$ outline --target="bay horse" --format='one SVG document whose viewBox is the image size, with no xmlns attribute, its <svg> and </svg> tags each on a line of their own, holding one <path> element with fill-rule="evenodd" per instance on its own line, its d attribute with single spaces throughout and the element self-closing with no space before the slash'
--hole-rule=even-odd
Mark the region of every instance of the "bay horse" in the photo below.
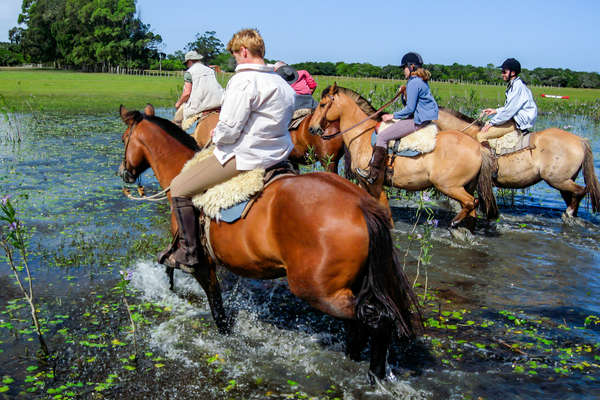
<svg viewBox="0 0 600 400">
<path fill-rule="evenodd" d="M 340 160 L 345 154 L 343 140 L 340 136 L 332 140 L 324 140 L 320 136 L 311 134 L 308 130 L 312 114 L 304 118 L 297 129 L 289 130 L 294 146 L 294 148 L 288 158 L 298 170 L 298 165 L 309 165 L 319 161 L 325 170 L 337 174 Z M 205 118 L 199 121 L 192 135 L 200 147 L 204 147 L 208 142 L 210 138 L 210 133 L 215 127 L 218 121 L 219 113 L 212 113 Z M 333 123 L 328 125 L 326 130 L 331 134 L 339 130 L 339 124 Z"/>
<path fill-rule="evenodd" d="M 399 156 L 394 159 L 391 186 L 411 191 L 423 190 L 432 186 L 449 197 L 458 201 L 462 208 L 452 221 L 450 226 L 455 227 L 467 216 L 475 217 L 477 202 L 473 195 L 473 182 L 477 179 L 478 193 L 484 210 L 489 220 L 497 217 L 497 208 L 492 188 L 492 170 L 493 166 L 491 154 L 475 140 L 459 132 L 451 130 L 437 133 L 435 149 L 431 152 L 410 157 Z M 334 83 L 322 92 L 321 100 L 312 119 L 310 129 L 314 132 L 323 135 L 322 124 L 326 121 L 339 120 L 341 131 L 352 128 L 342 135 L 351 157 L 351 170 L 367 167 L 372 154 L 371 135 L 377 123 L 375 120 L 370 119 L 359 125 L 355 125 L 376 111 L 364 98 L 352 90 L 338 86 Z M 379 186 L 370 190 L 371 194 L 379 199 L 382 204 L 387 204 L 386 192 L 382 190 L 383 176 Z M 360 185 L 365 184 L 359 180 Z"/>
<path fill-rule="evenodd" d="M 362 189 L 343 178 L 329 172 L 315 172 L 281 178 L 265 188 L 246 217 L 230 223 L 211 221 L 210 226 L 210 240 L 217 260 L 202 254 L 202 265 L 193 275 L 205 291 L 215 323 L 220 333 L 230 333 L 232 321 L 225 315 L 220 288 L 216 275 L 216 265 L 224 266 L 240 276 L 258 279 L 271 279 L 286 276 L 291 292 L 322 312 L 346 321 L 347 342 L 346 353 L 357 361 L 369 335 L 371 339 L 370 373 L 379 378 L 384 378 L 387 351 L 394 331 L 401 337 L 412 337 L 422 330 L 421 316 L 415 295 L 401 267 L 395 252 L 386 210 Z M 152 106 L 147 106 L 145 112 L 129 111 L 121 106 L 120 115 L 127 127 L 121 138 L 126 148 L 118 173 L 126 183 L 133 183 L 145 169 L 151 168 L 161 186 L 165 189 L 199 148 L 192 137 L 169 121 L 155 116 Z"/>
<path fill-rule="evenodd" d="M 555 128 L 550 128 L 538 132 L 530 133 L 530 148 L 503 155 L 497 157 L 498 171 L 495 186 L 503 188 L 526 188 L 543 180 L 552 187 L 559 190 L 567 208 L 563 214 L 567 217 L 576 217 L 582 198 L 589 192 L 593 213 L 600 211 L 600 185 L 594 169 L 593 153 L 589 141 L 570 132 Z M 441 107 L 439 113 L 439 119 L 435 122 L 439 129 L 456 129 L 473 138 L 477 138 L 483 124 L 459 112 Z M 582 169 L 585 187 L 575 183 L 576 178 Z"/>
</svg>

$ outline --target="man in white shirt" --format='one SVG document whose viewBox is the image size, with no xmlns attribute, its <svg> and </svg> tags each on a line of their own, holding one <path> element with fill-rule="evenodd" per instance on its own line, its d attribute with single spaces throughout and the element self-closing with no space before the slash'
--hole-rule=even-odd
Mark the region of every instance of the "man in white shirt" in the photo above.
<svg viewBox="0 0 600 400">
<path fill-rule="evenodd" d="M 534 124 L 537 117 L 537 106 L 530 90 L 518 76 L 521 71 L 521 66 L 519 62 L 513 58 L 506 59 L 501 67 L 502 71 L 502 79 L 508 83 L 506 91 L 506 100 L 504 106 L 497 109 L 486 108 L 482 111 L 487 115 L 495 115 L 482 129 L 482 132 L 486 132 L 493 126 L 501 125 L 510 120 L 513 119 L 521 133 L 527 134 Z"/>
<path fill-rule="evenodd" d="M 175 104 L 176 112 L 173 122 L 184 129 L 189 128 L 193 123 L 197 114 L 220 107 L 224 91 L 216 79 L 215 72 L 210 68 L 201 63 L 203 56 L 194 51 L 189 51 L 185 56 L 185 64 L 187 69 L 184 75 L 184 86 L 181 96 Z"/>
<path fill-rule="evenodd" d="M 170 267 L 179 268 L 186 272 L 192 272 L 199 264 L 197 238 L 198 231 L 197 220 L 191 199 L 195 195 L 244 171 L 259 168 L 268 168 L 286 160 L 293 148 L 293 144 L 287 128 L 290 122 L 293 111 L 295 92 L 273 69 L 265 64 L 264 57 L 265 49 L 263 39 L 257 31 L 252 29 L 245 29 L 236 33 L 227 45 L 227 49 L 234 57 L 238 65 L 235 74 L 230 80 L 226 88 L 218 124 L 212 132 L 212 140 L 216 146 L 213 155 L 187 169 L 173 179 L 170 186 L 172 205 L 179 228 L 178 248 L 172 253 L 163 252 L 159 257 L 159 261 Z"/>
</svg>

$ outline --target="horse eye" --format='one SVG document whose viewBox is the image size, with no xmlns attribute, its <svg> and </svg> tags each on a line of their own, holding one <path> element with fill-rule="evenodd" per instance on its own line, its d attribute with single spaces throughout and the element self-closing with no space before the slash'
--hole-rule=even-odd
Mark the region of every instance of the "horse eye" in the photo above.
<svg viewBox="0 0 600 400">
<path fill-rule="evenodd" d="M 322 103 L 321 102 L 320 107 L 325 107 L 325 105 L 326 104 Z"/>
</svg>

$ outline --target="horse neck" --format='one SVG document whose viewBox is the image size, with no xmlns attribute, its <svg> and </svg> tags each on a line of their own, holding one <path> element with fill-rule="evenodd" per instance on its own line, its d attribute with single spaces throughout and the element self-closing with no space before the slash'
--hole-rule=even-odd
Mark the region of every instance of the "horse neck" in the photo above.
<svg viewBox="0 0 600 400">
<path fill-rule="evenodd" d="M 362 159 L 366 159 L 367 164 L 372 154 L 371 138 L 373 130 L 377 123 L 373 120 L 368 120 L 363 123 L 343 134 L 344 143 L 350 151 L 354 165 L 355 160 L 359 165 L 365 165 Z M 340 117 L 340 130 L 343 131 L 349 128 L 355 124 L 365 119 L 367 115 L 355 102 L 345 95 L 339 95 L 341 112 Z"/>
<path fill-rule="evenodd" d="M 194 156 L 195 151 L 186 146 L 154 124 L 149 123 L 141 136 L 146 152 L 146 158 L 156 177 L 162 188 L 169 186 L 172 179 L 179 174 L 185 163 Z"/>
<path fill-rule="evenodd" d="M 476 124 L 470 125 L 470 123 L 463 120 L 459 118 L 454 115 L 443 110 L 440 110 L 438 114 L 438 119 L 436 123 L 437 126 L 440 131 L 447 130 L 458 130 L 476 139 L 481 128 Z"/>
</svg>

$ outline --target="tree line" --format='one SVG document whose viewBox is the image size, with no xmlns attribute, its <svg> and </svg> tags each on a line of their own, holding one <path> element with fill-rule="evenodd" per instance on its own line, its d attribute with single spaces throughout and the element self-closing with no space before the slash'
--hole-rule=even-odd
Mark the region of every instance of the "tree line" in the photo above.
<svg viewBox="0 0 600 400">
<path fill-rule="evenodd" d="M 225 71 L 233 71 L 235 64 L 233 57 L 228 53 L 214 31 L 199 32 L 183 49 L 171 54 L 162 53 L 162 37 L 152 31 L 150 25 L 144 24 L 136 14 L 136 0 L 23 0 L 22 9 L 18 19 L 19 26 L 9 29 L 9 43 L 0 42 L 0 65 L 18 65 L 26 63 L 40 63 L 58 68 L 70 68 L 85 71 L 104 71 L 111 68 L 181 70 L 185 69 L 183 62 L 185 51 L 195 50 L 204 56 L 204 63 L 218 66 Z M 377 66 L 369 63 L 311 62 L 291 64 L 297 69 L 304 69 L 315 75 L 404 79 L 402 68 L 396 65 Z M 529 84 L 561 87 L 600 88 L 600 74 L 593 72 L 580 72 L 557 68 L 536 68 L 532 70 L 523 70 L 522 77 Z M 501 82 L 498 69 L 492 64 L 483 67 L 455 64 L 449 65 L 425 64 L 435 81 L 462 81 L 489 84 Z"/>
</svg>

